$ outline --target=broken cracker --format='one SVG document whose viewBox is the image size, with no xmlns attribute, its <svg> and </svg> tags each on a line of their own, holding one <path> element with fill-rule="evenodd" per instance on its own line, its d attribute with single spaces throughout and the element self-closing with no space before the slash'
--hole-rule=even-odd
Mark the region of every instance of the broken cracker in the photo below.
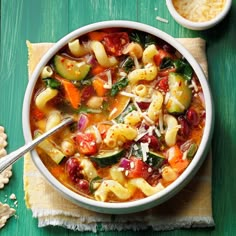
<svg viewBox="0 0 236 236">
<path fill-rule="evenodd" d="M 0 126 L 0 158 L 6 155 L 7 153 L 5 149 L 5 148 L 7 145 L 7 140 L 6 142 L 7 136 L 4 131 L 4 127 Z M 12 166 L 9 166 L 8 168 L 1 173 L 0 174 L 0 189 L 3 189 L 5 185 L 6 184 L 8 183 L 10 178 L 12 175 Z"/>
<path fill-rule="evenodd" d="M 9 218 L 15 213 L 15 209 L 11 208 L 10 207 L 8 204 L 2 204 L 0 201 L 0 230 L 3 227 L 8 219 Z"/>
</svg>

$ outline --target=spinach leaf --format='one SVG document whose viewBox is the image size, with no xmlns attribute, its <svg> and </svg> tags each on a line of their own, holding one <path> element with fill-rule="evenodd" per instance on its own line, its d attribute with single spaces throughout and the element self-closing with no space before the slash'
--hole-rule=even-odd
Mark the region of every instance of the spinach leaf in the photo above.
<svg viewBox="0 0 236 236">
<path fill-rule="evenodd" d="M 183 76 L 184 76 L 186 80 L 190 81 L 192 77 L 193 72 L 192 68 L 187 61 L 183 60 L 178 59 L 180 60 L 176 60 L 173 62 L 175 69 L 176 67 L 176 72 L 183 74 Z"/>
<path fill-rule="evenodd" d="M 122 79 L 116 82 L 116 83 L 112 85 L 111 91 L 110 95 L 111 93 L 111 96 L 115 96 L 121 89 L 125 88 L 128 84 L 128 79 L 126 78 L 122 78 Z"/>
<path fill-rule="evenodd" d="M 186 60 L 180 59 L 174 59 L 176 60 L 169 58 L 163 58 L 162 63 L 161 61 L 160 69 L 176 68 L 176 72 L 182 74 L 186 80 L 190 81 L 192 77 L 193 71 L 192 67 L 189 64 Z"/>
<path fill-rule="evenodd" d="M 131 34 L 129 36 L 131 41 L 138 43 L 144 48 L 145 48 L 150 45 L 152 44 L 156 44 L 157 42 L 156 43 L 156 38 L 152 35 L 147 33 L 141 32 L 136 30 L 136 31 L 131 32 Z"/>
<path fill-rule="evenodd" d="M 131 57 L 127 57 L 122 63 L 121 65 L 121 69 L 122 67 L 126 73 L 127 73 L 132 70 L 132 69 L 134 66 L 134 61 Z"/>
<path fill-rule="evenodd" d="M 163 58 L 160 65 L 160 69 L 167 69 L 173 67 L 173 60 L 171 58 L 167 57 L 166 57 L 164 58 Z"/>
<path fill-rule="evenodd" d="M 53 78 L 48 77 L 46 78 L 41 79 L 45 82 L 46 86 L 51 88 L 54 89 L 59 89 L 60 85 L 61 86 L 60 82 Z"/>
</svg>

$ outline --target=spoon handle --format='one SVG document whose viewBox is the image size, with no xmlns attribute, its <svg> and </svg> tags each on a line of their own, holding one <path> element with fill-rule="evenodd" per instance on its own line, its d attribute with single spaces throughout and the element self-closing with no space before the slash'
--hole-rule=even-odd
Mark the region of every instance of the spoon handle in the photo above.
<svg viewBox="0 0 236 236">
<path fill-rule="evenodd" d="M 73 119 L 69 117 L 69 118 L 64 119 L 60 124 L 54 127 L 48 131 L 44 133 L 35 139 L 13 152 L 12 152 L 4 157 L 2 158 L 0 158 L 0 173 L 3 171 L 12 164 L 14 163 L 27 152 L 32 150 L 33 149 L 42 141 L 60 129 L 69 124 L 73 122 Z"/>
</svg>

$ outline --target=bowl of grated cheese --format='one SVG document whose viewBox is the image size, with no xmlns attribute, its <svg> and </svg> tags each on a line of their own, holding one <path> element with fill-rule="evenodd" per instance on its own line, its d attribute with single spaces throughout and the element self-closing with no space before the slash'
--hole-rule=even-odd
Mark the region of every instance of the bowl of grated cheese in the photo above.
<svg viewBox="0 0 236 236">
<path fill-rule="evenodd" d="M 169 11 L 173 18 L 180 24 L 186 28 L 194 30 L 205 30 L 213 27 L 225 18 L 230 9 L 232 4 L 232 0 L 191 0 L 193 1 L 185 0 L 166 0 L 166 4 Z"/>
</svg>

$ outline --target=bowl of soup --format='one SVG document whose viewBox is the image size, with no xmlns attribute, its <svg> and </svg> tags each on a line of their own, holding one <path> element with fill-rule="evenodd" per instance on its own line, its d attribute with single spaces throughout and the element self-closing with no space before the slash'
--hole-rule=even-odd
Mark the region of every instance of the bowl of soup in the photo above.
<svg viewBox="0 0 236 236">
<path fill-rule="evenodd" d="M 184 47 L 168 34 L 153 27 L 140 23 L 128 21 L 106 21 L 92 24 L 78 29 L 70 33 L 57 42 L 43 57 L 33 73 L 26 90 L 23 107 L 23 127 L 25 140 L 28 142 L 60 123 L 65 118 L 72 117 L 75 121 L 70 125 L 38 145 L 36 149 L 31 152 L 33 162 L 48 182 L 63 196 L 76 204 L 91 210 L 104 213 L 121 214 L 141 211 L 162 203 L 172 197 L 186 185 L 195 174 L 203 162 L 210 145 L 213 126 L 213 105 L 209 86 L 201 68 L 192 56 Z"/>
</svg>

